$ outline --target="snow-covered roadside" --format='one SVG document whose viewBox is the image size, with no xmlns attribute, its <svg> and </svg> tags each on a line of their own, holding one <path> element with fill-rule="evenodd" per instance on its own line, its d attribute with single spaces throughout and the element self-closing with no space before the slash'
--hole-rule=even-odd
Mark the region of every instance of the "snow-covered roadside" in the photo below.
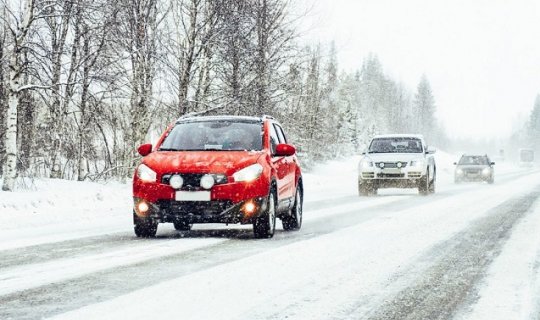
<svg viewBox="0 0 540 320">
<path fill-rule="evenodd" d="M 456 318 L 460 319 L 489 320 L 505 320 L 510 319 L 517 320 L 536 319 L 539 313 L 539 308 L 538 298 L 540 294 L 540 232 L 540 202 L 537 202 L 535 208 L 515 227 L 509 239 L 504 246 L 501 253 L 495 260 L 489 270 L 479 294 L 479 299 L 472 309 Z"/>
<path fill-rule="evenodd" d="M 56 179 L 36 179 L 32 188 L 10 192 L 0 191 L 0 230 L 4 231 L 12 229 L 18 230 L 31 227 L 39 227 L 52 224 L 87 223 L 119 216 L 119 211 L 132 206 L 131 185 L 114 182 L 102 183 L 72 181 Z"/>
</svg>

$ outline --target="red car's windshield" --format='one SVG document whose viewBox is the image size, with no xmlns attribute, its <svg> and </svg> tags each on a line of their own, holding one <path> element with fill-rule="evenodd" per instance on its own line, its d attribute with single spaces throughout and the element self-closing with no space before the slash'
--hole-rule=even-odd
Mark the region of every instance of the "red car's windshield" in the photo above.
<svg viewBox="0 0 540 320">
<path fill-rule="evenodd" d="M 212 150 L 225 151 L 262 150 L 262 122 L 254 122 L 221 120 L 219 121 L 203 121 L 179 123 L 174 127 L 165 139 L 159 149 L 161 151 L 195 151 Z"/>
</svg>

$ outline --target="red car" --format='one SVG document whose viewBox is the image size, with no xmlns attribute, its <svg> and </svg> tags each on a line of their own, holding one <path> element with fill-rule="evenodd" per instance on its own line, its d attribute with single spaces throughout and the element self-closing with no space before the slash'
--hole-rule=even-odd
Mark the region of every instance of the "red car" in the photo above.
<svg viewBox="0 0 540 320">
<path fill-rule="evenodd" d="M 159 223 L 173 223 L 177 230 L 190 230 L 193 223 L 232 223 L 253 224 L 255 238 L 270 238 L 274 234 L 276 217 L 281 218 L 284 230 L 299 230 L 302 223 L 302 212 L 303 190 L 301 170 L 297 160 L 295 148 L 288 142 L 280 124 L 271 117 L 210 116 L 181 118 L 167 129 L 153 149 L 151 144 L 143 144 L 137 149 L 143 158 L 134 175 L 133 184 L 134 210 L 133 214 L 135 234 L 139 237 L 154 237 Z"/>
</svg>

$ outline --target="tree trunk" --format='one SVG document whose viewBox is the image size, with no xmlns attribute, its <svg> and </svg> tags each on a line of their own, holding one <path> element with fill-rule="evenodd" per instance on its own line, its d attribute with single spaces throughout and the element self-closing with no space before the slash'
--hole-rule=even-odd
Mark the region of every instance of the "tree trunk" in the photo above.
<svg viewBox="0 0 540 320">
<path fill-rule="evenodd" d="M 2 190 L 7 191 L 14 191 L 15 181 L 17 174 L 17 113 L 19 102 L 19 84 L 21 67 L 19 66 L 18 53 L 14 50 L 9 64 L 10 70 L 10 74 L 8 96 L 8 106 L 6 124 L 7 130 L 5 136 L 6 159 L 4 165 Z"/>
</svg>

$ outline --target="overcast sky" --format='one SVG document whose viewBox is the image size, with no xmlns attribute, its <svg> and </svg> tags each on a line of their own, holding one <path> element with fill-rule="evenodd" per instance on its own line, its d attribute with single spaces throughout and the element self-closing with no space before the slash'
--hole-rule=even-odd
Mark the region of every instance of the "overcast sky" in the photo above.
<svg viewBox="0 0 540 320">
<path fill-rule="evenodd" d="M 432 85 L 438 109 L 438 117 L 451 135 L 463 137 L 500 137 L 510 134 L 519 118 L 527 117 L 532 108 L 536 94 L 540 93 L 540 0 L 458 0 L 300 0 L 309 11 L 302 33 L 307 42 L 317 41 L 328 42 L 334 39 L 339 52 L 338 58 L 341 68 L 349 70 L 360 68 L 363 58 L 370 52 L 377 54 L 387 74 L 397 80 L 405 83 L 414 91 L 422 74 L 426 74 Z"/>
</svg>

